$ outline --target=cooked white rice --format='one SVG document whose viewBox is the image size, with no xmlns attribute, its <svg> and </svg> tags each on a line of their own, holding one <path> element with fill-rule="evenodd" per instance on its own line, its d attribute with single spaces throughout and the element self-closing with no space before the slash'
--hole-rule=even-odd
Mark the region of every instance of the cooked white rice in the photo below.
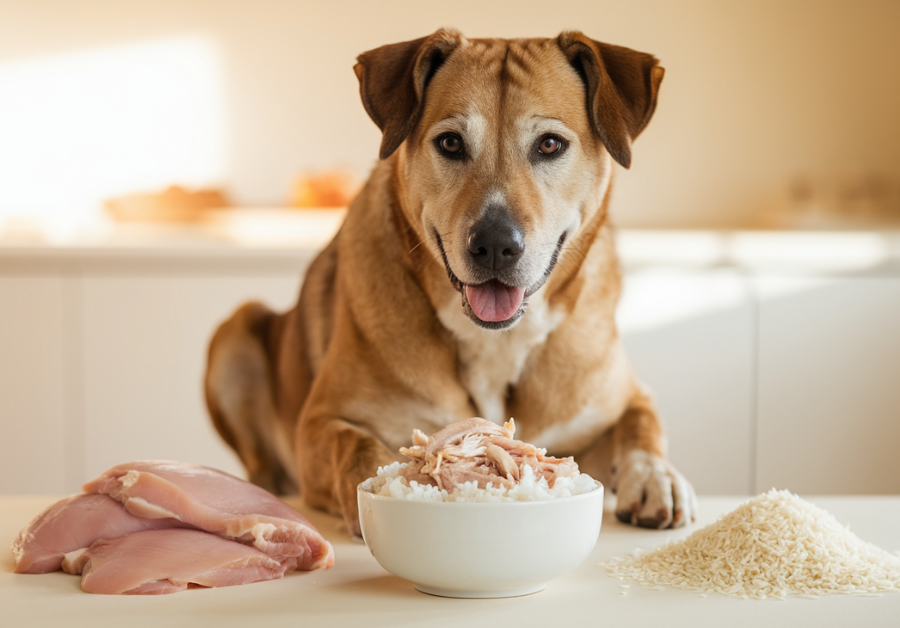
<svg viewBox="0 0 900 628">
<path fill-rule="evenodd" d="M 773 490 L 746 502 L 714 523 L 695 532 L 685 539 L 646 553 L 636 552 L 629 557 L 613 559 L 603 565 L 612 577 L 632 579 L 646 586 L 666 586 L 702 592 L 714 592 L 745 598 L 783 597 L 788 595 L 867 594 L 900 590 L 900 558 L 861 540 L 838 522 L 831 514 L 787 491 Z"/>
<path fill-rule="evenodd" d="M 595 489 L 597 485 L 589 475 L 581 473 L 573 477 L 557 477 L 552 488 L 544 477 L 536 479 L 533 470 L 527 465 L 523 465 L 519 482 L 511 488 L 495 487 L 491 484 L 482 489 L 473 481 L 462 483 L 449 492 L 436 486 L 421 484 L 415 481 L 409 482 L 399 474 L 400 470 L 406 463 L 396 462 L 390 465 L 379 468 L 376 476 L 365 481 L 362 485 L 363 489 L 377 495 L 402 499 L 445 502 L 494 502 L 543 501 L 586 493 Z"/>
</svg>

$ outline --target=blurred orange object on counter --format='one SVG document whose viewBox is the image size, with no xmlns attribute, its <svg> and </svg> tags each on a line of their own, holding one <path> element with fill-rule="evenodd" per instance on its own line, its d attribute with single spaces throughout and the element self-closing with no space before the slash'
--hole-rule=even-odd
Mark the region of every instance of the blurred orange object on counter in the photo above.
<svg viewBox="0 0 900 628">
<path fill-rule="evenodd" d="M 205 189 L 190 191 L 178 186 L 172 186 L 159 193 L 140 193 L 108 199 L 104 204 L 105 209 L 116 221 L 131 222 L 135 221 L 148 222 L 195 222 L 200 220 L 206 210 L 227 207 L 229 204 L 224 192 L 214 189 Z"/>
<path fill-rule="evenodd" d="M 295 181 L 292 192 L 291 205 L 298 208 L 340 208 L 347 207 L 359 191 L 360 186 L 355 176 L 350 171 L 339 169 L 334 169 L 319 173 L 306 173 L 302 175 Z"/>
</svg>

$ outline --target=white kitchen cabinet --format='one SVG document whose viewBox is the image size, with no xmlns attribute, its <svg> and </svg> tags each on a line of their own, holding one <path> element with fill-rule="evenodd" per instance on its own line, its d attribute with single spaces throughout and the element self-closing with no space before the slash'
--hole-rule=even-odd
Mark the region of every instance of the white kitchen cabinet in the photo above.
<svg viewBox="0 0 900 628">
<path fill-rule="evenodd" d="M 298 296 L 300 278 L 294 271 L 281 274 L 253 275 L 87 275 L 81 281 L 83 296 L 84 429 L 85 445 L 82 478 L 92 477 L 114 464 L 137 459 L 168 459 L 188 461 L 210 466 L 244 477 L 244 470 L 230 448 L 221 440 L 210 422 L 203 399 L 202 384 L 208 342 L 216 326 L 244 301 L 258 299 L 277 309 L 288 309 Z"/>
<path fill-rule="evenodd" d="M 758 416 L 758 458 L 756 468 L 758 490 L 783 487 L 802 494 L 900 494 L 900 280 L 896 277 L 855 277 L 833 278 L 766 276 L 756 281 L 759 301 Z"/>
<path fill-rule="evenodd" d="M 681 270 L 651 268 L 627 272 L 617 321 L 628 354 L 638 378 L 653 391 L 658 409 L 666 427 L 670 459 L 701 494 L 745 494 L 753 490 L 751 471 L 753 414 L 753 307 L 747 279 L 737 271 L 727 269 Z"/>
<path fill-rule="evenodd" d="M 77 447 L 77 434 L 71 428 L 71 408 L 69 396 L 73 392 L 66 382 L 67 358 L 71 355 L 64 336 L 68 322 L 64 316 L 64 296 L 63 279 L 59 276 L 31 275 L 2 275 L 0 279 L 0 493 L 18 495 L 38 493 L 63 493 L 66 489 L 66 473 L 72 446 Z"/>
</svg>

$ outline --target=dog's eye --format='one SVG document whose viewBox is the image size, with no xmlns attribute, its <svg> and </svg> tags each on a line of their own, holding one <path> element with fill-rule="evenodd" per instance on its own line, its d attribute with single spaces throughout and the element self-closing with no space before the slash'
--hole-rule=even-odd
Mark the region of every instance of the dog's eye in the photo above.
<svg viewBox="0 0 900 628">
<path fill-rule="evenodd" d="M 462 156 L 464 152 L 463 147 L 463 142 L 461 136 L 456 133 L 446 133 L 439 136 L 436 140 L 437 146 L 441 153 L 448 157 L 455 158 Z"/>
<path fill-rule="evenodd" d="M 564 141 L 559 137 L 552 135 L 546 135 L 539 138 L 537 149 L 540 154 L 544 156 L 554 156 L 560 154 L 565 149 Z"/>
</svg>

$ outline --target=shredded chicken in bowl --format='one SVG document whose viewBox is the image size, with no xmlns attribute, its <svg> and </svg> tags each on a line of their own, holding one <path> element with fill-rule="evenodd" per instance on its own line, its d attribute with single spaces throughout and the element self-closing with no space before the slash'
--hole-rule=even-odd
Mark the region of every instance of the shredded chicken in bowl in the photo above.
<svg viewBox="0 0 900 628">
<path fill-rule="evenodd" d="M 546 450 L 515 439 L 515 422 L 511 419 L 501 426 L 480 418 L 470 418 L 450 425 L 429 437 L 418 429 L 413 431 L 412 446 L 400 448 L 400 452 L 411 460 L 407 463 L 397 462 L 379 469 L 376 476 L 365 481 L 360 487 L 364 490 L 381 496 L 432 501 L 540 501 L 591 492 L 600 486 L 589 476 L 580 472 L 573 458 L 555 458 L 546 454 Z"/>
</svg>

